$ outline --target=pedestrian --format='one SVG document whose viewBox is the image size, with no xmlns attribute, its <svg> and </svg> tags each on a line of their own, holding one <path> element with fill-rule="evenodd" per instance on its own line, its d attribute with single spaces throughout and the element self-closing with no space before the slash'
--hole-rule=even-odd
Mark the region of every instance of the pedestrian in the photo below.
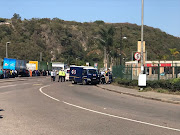
<svg viewBox="0 0 180 135">
<path fill-rule="evenodd" d="M 62 70 L 59 70 L 59 77 L 58 82 L 61 81 L 62 83 Z"/>
<path fill-rule="evenodd" d="M 105 73 L 105 79 L 107 85 L 109 82 L 109 78 L 110 70 L 108 69 Z"/>
<path fill-rule="evenodd" d="M 65 78 L 66 74 L 64 70 L 62 72 L 62 77 L 64 82 L 65 82 Z"/>
<path fill-rule="evenodd" d="M 55 81 L 56 77 L 56 71 L 53 71 L 53 81 Z"/>
<path fill-rule="evenodd" d="M 0 79 L 3 79 L 4 78 L 3 74 L 3 70 L 1 68 L 0 73 Z"/>
<path fill-rule="evenodd" d="M 54 74 L 52 70 L 51 72 L 51 82 L 52 82 L 54 78 Z"/>
<path fill-rule="evenodd" d="M 4 78 L 6 78 L 6 70 L 3 70 Z"/>
</svg>

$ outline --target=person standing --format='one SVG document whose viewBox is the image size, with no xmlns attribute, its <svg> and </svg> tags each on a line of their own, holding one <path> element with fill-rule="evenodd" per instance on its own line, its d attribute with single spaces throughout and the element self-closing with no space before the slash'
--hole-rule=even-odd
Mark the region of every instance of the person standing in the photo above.
<svg viewBox="0 0 180 135">
<path fill-rule="evenodd" d="M 64 70 L 62 72 L 62 76 L 64 83 L 65 81 L 65 76 L 66 74 Z"/>
<path fill-rule="evenodd" d="M 60 79 L 61 83 L 62 81 L 62 70 L 59 70 L 59 76 L 58 83 Z"/>
<path fill-rule="evenodd" d="M 0 78 L 3 79 L 4 78 L 3 74 L 3 70 L 1 68 L 0 73 Z"/>
<path fill-rule="evenodd" d="M 53 81 L 55 81 L 56 77 L 56 71 L 53 71 Z"/>
<path fill-rule="evenodd" d="M 53 80 L 53 71 L 50 72 L 51 76 L 51 83 Z"/>
<path fill-rule="evenodd" d="M 108 69 L 105 73 L 105 79 L 107 85 L 109 82 L 109 76 L 110 70 Z"/>
</svg>

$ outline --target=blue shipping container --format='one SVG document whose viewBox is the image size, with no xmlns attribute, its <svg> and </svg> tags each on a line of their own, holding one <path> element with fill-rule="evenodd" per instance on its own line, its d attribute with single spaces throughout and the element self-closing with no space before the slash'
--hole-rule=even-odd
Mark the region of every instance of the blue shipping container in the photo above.
<svg viewBox="0 0 180 135">
<path fill-rule="evenodd" d="M 15 69 L 18 70 L 22 70 L 26 69 L 26 61 L 24 60 L 16 60 L 16 64 Z"/>
<path fill-rule="evenodd" d="M 16 64 L 16 59 L 14 59 L 4 58 L 3 67 L 3 69 L 15 70 Z"/>
</svg>

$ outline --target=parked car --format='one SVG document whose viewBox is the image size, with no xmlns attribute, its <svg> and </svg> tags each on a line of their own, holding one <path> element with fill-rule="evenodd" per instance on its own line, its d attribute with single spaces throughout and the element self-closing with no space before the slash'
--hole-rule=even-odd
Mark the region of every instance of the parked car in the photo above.
<svg viewBox="0 0 180 135">
<path fill-rule="evenodd" d="M 164 76 L 167 74 L 164 72 L 163 72 L 159 75 Z"/>
</svg>

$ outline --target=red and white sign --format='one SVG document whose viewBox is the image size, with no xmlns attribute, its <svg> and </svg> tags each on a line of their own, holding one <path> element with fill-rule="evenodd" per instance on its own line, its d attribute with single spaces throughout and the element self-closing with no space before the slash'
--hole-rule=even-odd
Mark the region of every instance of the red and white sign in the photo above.
<svg viewBox="0 0 180 135">
<path fill-rule="evenodd" d="M 76 74 L 76 70 L 74 69 L 70 72 L 74 75 Z"/>
<path fill-rule="evenodd" d="M 137 51 L 134 55 L 135 60 L 139 61 L 141 58 L 141 54 L 138 52 Z"/>
<path fill-rule="evenodd" d="M 171 63 L 160 63 L 159 67 L 160 66 L 161 67 L 171 67 Z M 156 62 L 156 64 L 148 63 L 149 64 L 145 64 L 144 66 L 151 67 L 158 67 L 158 65 Z"/>
</svg>

